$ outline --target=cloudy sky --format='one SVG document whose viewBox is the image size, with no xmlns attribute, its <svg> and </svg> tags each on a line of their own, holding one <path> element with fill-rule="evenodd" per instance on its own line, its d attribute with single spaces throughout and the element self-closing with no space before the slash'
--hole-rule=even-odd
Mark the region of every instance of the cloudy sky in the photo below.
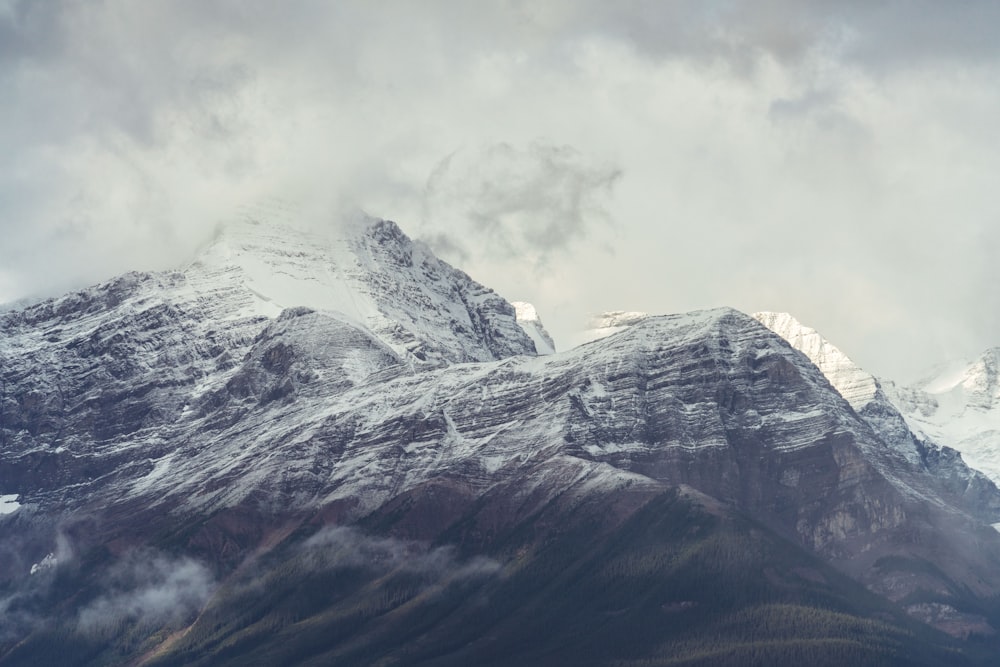
<svg viewBox="0 0 1000 667">
<path fill-rule="evenodd" d="M 181 263 L 220 221 L 261 197 L 280 196 L 334 218 L 355 207 L 396 220 L 408 232 L 510 299 L 531 300 L 564 348 L 593 312 L 618 308 L 663 313 L 718 306 L 789 311 L 819 330 L 873 372 L 906 379 L 932 362 L 1000 345 L 1000 189 L 995 182 L 1000 170 L 1000 2 L 769 0 L 393 2 L 218 0 L 0 0 L 0 301 L 92 283 L 127 269 L 161 268 Z"/>
</svg>

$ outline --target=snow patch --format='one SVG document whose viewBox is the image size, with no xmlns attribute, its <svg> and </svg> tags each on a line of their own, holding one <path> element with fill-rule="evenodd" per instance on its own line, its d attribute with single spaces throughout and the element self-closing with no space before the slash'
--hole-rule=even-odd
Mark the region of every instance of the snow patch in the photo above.
<svg viewBox="0 0 1000 667">
<path fill-rule="evenodd" d="M 550 355 L 556 352 L 554 341 L 545 329 L 534 306 L 530 303 L 517 301 L 519 302 L 511 302 L 515 309 L 516 321 L 519 326 L 531 339 L 538 355 Z"/>
<path fill-rule="evenodd" d="M 584 450 L 592 456 L 597 457 L 613 454 L 628 453 L 641 453 L 649 450 L 649 446 L 641 442 L 635 442 L 621 443 L 610 442 L 599 444 L 588 444 L 584 446 Z"/>
<path fill-rule="evenodd" d="M 54 568 L 58 564 L 58 560 L 54 553 L 49 553 L 38 563 L 33 564 L 30 570 L 30 574 L 34 575 L 40 572 Z"/>
<path fill-rule="evenodd" d="M 17 501 L 19 497 L 16 493 L 12 495 L 0 495 L 0 515 L 4 515 L 11 514 L 19 509 L 21 506 Z"/>
</svg>

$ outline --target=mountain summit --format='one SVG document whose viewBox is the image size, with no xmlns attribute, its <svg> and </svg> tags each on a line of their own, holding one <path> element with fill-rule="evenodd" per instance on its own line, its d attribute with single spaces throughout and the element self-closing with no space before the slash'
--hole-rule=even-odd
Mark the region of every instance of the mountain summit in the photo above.
<svg viewBox="0 0 1000 667">
<path fill-rule="evenodd" d="M 395 223 L 362 216 L 320 229 L 306 229 L 266 222 L 250 212 L 244 219 L 223 228 L 214 240 L 184 272 L 189 282 L 202 288 L 237 284 L 247 296 L 246 312 L 274 318 L 285 308 L 304 307 L 328 313 L 370 331 L 399 355 L 422 362 L 441 363 L 496 360 L 516 354 L 533 354 L 533 344 L 517 324 L 514 307 L 489 289 L 436 258 L 424 244 L 410 240 Z"/>
</svg>

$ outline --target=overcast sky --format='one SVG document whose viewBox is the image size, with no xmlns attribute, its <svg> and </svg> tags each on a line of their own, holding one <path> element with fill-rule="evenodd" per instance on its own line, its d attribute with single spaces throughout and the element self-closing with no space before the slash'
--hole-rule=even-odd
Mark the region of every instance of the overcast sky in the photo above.
<svg viewBox="0 0 1000 667">
<path fill-rule="evenodd" d="M 563 348 L 594 312 L 618 308 L 663 313 L 717 306 L 788 311 L 818 329 L 870 371 L 904 380 L 934 362 L 1000 345 L 1000 185 L 1000 3 L 866 0 L 655 1 L 360 2 L 224 0 L 0 0 L 0 301 L 93 283 L 127 269 L 163 268 L 181 263 L 220 221 L 261 196 L 286 197 L 332 217 L 354 207 L 399 222 L 403 229 L 511 300 L 531 300 Z"/>
</svg>

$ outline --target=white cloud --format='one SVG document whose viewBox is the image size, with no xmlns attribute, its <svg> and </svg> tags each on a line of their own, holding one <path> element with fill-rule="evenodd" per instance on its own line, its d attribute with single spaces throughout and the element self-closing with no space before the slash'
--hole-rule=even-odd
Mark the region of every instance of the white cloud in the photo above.
<svg viewBox="0 0 1000 667">
<path fill-rule="evenodd" d="M 305 541 L 300 550 L 300 555 L 309 566 L 317 570 L 362 567 L 382 573 L 398 570 L 424 575 L 434 578 L 454 580 L 496 575 L 503 569 L 499 562 L 484 556 L 461 559 L 450 546 L 431 548 L 423 543 L 365 534 L 353 527 L 332 526 L 324 528 Z"/>
</svg>

